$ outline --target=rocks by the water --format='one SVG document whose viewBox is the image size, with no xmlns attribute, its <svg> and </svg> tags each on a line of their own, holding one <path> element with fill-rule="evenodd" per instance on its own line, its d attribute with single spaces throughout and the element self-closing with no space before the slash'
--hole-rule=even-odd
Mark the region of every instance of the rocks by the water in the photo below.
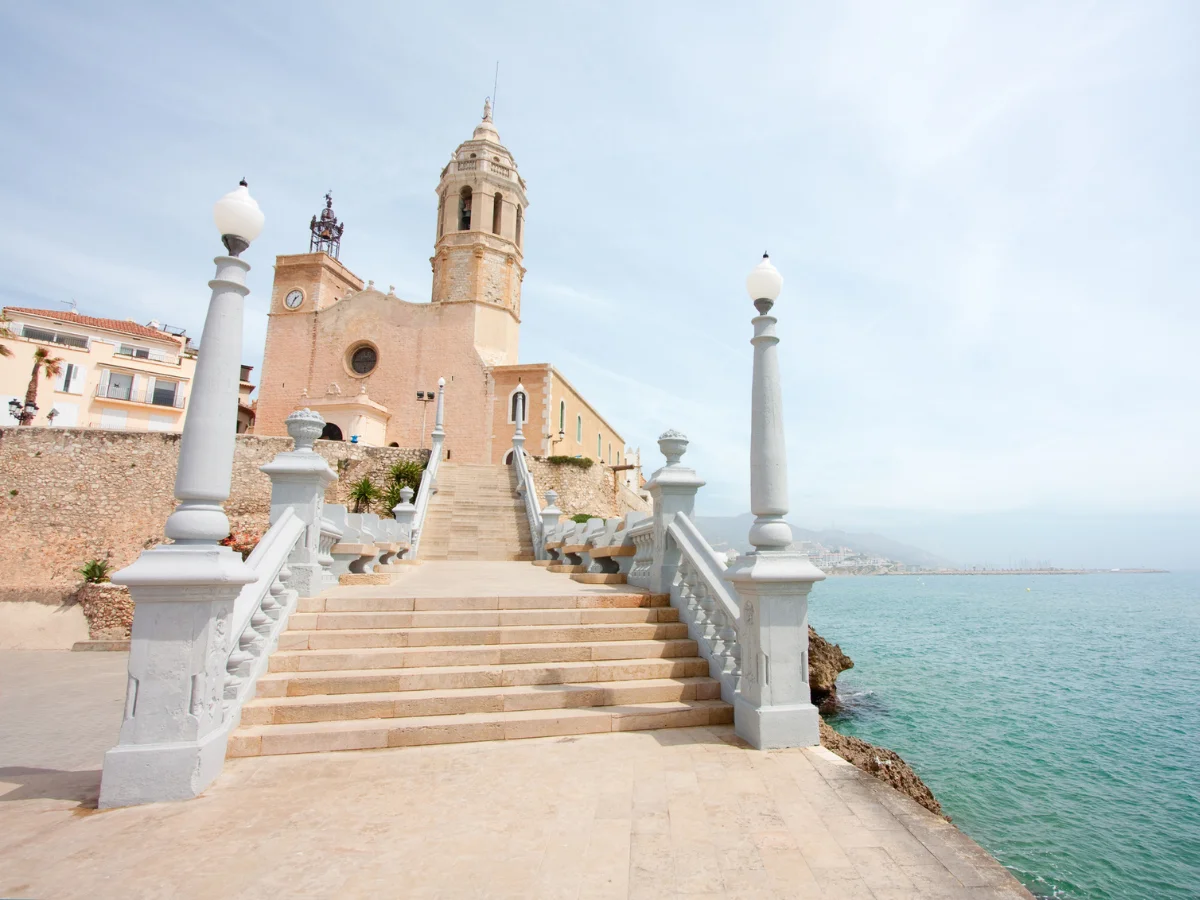
<svg viewBox="0 0 1200 900">
<path fill-rule="evenodd" d="M 820 723 L 820 739 L 823 746 L 862 770 L 880 779 L 937 815 L 944 815 L 938 802 L 930 790 L 903 759 L 893 751 L 874 746 L 860 739 L 838 733 L 822 719 Z M 809 626 L 809 676 L 812 701 L 823 714 L 833 713 L 837 707 L 836 679 L 841 672 L 853 667 L 853 662 L 841 649 L 839 645 L 828 642 Z"/>
<path fill-rule="evenodd" d="M 895 752 L 872 745 L 857 738 L 841 734 L 835 730 L 822 719 L 820 723 L 821 745 L 866 772 L 883 781 L 937 815 L 944 816 L 940 805 L 930 790 L 903 759 Z"/>
<path fill-rule="evenodd" d="M 809 625 L 809 677 L 812 702 L 816 705 L 821 713 L 826 714 L 833 712 L 837 706 L 836 679 L 841 672 L 853 667 L 853 661 L 841 649 L 839 645 L 828 642 Z"/>
</svg>

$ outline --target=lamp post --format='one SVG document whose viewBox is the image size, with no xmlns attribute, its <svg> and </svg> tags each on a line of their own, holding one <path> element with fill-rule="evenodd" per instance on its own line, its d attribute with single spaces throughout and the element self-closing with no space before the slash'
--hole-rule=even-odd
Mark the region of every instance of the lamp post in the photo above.
<svg viewBox="0 0 1200 900">
<path fill-rule="evenodd" d="M 136 608 L 132 628 L 125 713 L 118 744 L 105 755 L 100 807 L 193 797 L 220 773 L 228 729 L 222 702 L 226 670 L 235 623 L 231 622 L 234 602 L 243 586 L 256 580 L 255 572 L 232 549 L 218 545 L 230 532 L 223 506 L 229 495 L 236 434 L 245 276 L 250 266 L 238 257 L 261 232 L 264 219 L 244 180 L 214 206 L 214 220 L 229 255 L 218 256 L 202 338 L 203 353 L 199 357 L 182 438 L 174 492 L 179 504 L 166 521 L 164 532 L 173 542 L 143 552 L 133 564 L 113 574 L 112 582 L 128 586 Z"/>
<path fill-rule="evenodd" d="M 36 404 L 30 401 L 23 404 L 20 400 L 14 398 L 8 402 L 8 410 L 11 417 L 17 420 L 18 424 L 22 426 L 30 424 L 34 419 L 39 408 Z"/>
<path fill-rule="evenodd" d="M 427 391 L 416 391 L 416 400 L 422 404 L 422 423 L 419 441 L 419 448 L 423 448 L 428 404 L 436 401 L 437 396 L 433 390 Z"/>
<path fill-rule="evenodd" d="M 741 620 L 738 634 L 742 649 L 743 674 L 735 702 L 735 726 L 738 734 L 760 749 L 819 744 L 819 716 L 811 701 L 808 680 L 807 596 L 813 584 L 826 576 L 801 552 L 790 549 L 793 535 L 783 516 L 788 512 L 787 463 L 775 317 L 769 315 L 782 289 L 783 279 L 766 254 L 747 279 L 747 290 L 759 315 L 754 317 L 750 463 L 751 475 L 751 508 L 755 518 L 748 535 L 754 551 L 740 557 L 724 576 L 734 585 L 741 599 Z"/>
</svg>

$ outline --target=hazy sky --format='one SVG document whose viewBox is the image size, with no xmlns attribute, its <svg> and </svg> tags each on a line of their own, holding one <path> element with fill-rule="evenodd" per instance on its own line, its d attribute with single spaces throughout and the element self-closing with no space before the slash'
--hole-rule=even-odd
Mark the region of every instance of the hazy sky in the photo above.
<svg viewBox="0 0 1200 900">
<path fill-rule="evenodd" d="M 708 481 L 699 506 L 712 515 L 747 509 L 751 307 L 742 280 L 766 248 L 786 279 L 779 305 L 794 521 L 814 527 L 873 528 L 965 562 L 1040 556 L 1063 564 L 1200 566 L 1200 363 L 1200 175 L 1200 7 L 1193 3 L 1059 3 L 570 4 L 5 4 L 0 107 L 4 304 L 48 306 L 74 297 L 83 313 L 170 322 L 200 333 L 217 242 L 210 205 L 245 174 L 268 220 L 252 250 L 244 358 L 259 367 L 274 255 L 307 251 L 307 224 L 328 188 L 347 227 L 341 259 L 359 275 L 416 302 L 429 299 L 438 171 L 476 123 L 500 59 L 496 124 L 529 186 L 521 361 L 553 361 L 655 466 L 657 433 L 679 427 L 694 440 L 687 459 Z"/>
</svg>

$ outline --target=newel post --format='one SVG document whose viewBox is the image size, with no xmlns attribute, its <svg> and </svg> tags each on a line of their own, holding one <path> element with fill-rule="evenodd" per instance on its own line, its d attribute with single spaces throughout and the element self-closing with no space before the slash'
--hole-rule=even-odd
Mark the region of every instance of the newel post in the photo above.
<svg viewBox="0 0 1200 900">
<path fill-rule="evenodd" d="M 305 408 L 294 412 L 286 418 L 286 427 L 294 442 L 294 450 L 278 453 L 273 460 L 259 468 L 271 478 L 270 521 L 273 525 L 287 509 L 291 508 L 306 525 L 305 534 L 298 543 L 288 563 L 291 575 L 287 586 L 296 590 L 299 597 L 312 597 L 324 590 L 323 569 L 319 560 L 319 549 L 325 490 L 337 477 L 324 458 L 314 451 L 313 446 L 322 433 L 325 423 L 320 414 Z"/>
<path fill-rule="evenodd" d="M 741 649 L 742 678 L 734 701 L 736 733 L 759 749 L 819 745 L 819 715 L 811 700 L 808 679 L 807 597 L 814 583 L 825 578 L 804 553 L 791 550 L 792 533 L 783 516 L 788 512 L 787 463 L 775 317 L 768 315 L 782 286 L 782 278 L 765 257 L 746 282 L 759 315 L 754 317 L 751 443 L 751 508 L 756 517 L 748 536 L 755 549 L 738 560 L 725 574 L 740 596 L 741 622 L 737 633 Z"/>
<path fill-rule="evenodd" d="M 675 430 L 668 430 L 658 437 L 658 445 L 668 463 L 655 472 L 645 486 L 653 500 L 654 540 L 654 558 L 650 574 L 649 590 L 656 593 L 668 593 L 680 563 L 680 551 L 666 540 L 667 529 L 677 514 L 682 513 L 690 518 L 693 514 L 696 493 L 705 483 L 692 468 L 683 466 L 680 461 L 690 443 L 685 435 Z"/>
<path fill-rule="evenodd" d="M 411 502 L 413 495 L 413 490 L 406 486 L 400 489 L 401 501 L 392 510 L 393 516 L 399 525 L 402 541 L 406 543 L 411 543 L 412 526 L 416 510 L 415 506 Z"/>
</svg>

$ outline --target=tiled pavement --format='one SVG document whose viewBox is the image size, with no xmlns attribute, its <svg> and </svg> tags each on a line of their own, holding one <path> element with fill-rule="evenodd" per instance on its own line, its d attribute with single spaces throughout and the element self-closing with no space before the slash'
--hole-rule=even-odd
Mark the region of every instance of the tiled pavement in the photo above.
<svg viewBox="0 0 1200 900">
<path fill-rule="evenodd" d="M 1012 900 L 1030 897 L 999 865 L 953 827 L 823 750 L 757 752 L 741 746 L 728 726 L 358 752 L 231 760 L 219 782 L 195 801 L 98 812 L 94 808 L 102 753 L 115 736 L 124 685 L 124 655 L 45 653 L 0 654 L 0 882 L 0 897 L 286 897 L 813 898 Z M 54 771 L 21 775 L 24 768 Z"/>
</svg>

